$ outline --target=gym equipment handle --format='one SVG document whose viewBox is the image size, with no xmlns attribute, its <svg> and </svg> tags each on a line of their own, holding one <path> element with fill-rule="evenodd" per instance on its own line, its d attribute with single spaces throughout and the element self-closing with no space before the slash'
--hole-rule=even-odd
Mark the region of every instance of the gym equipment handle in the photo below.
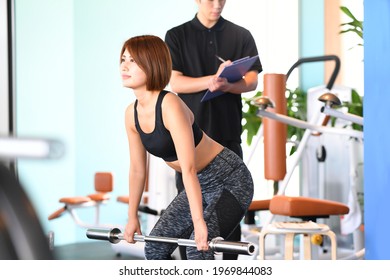
<svg viewBox="0 0 390 280">
<path fill-rule="evenodd" d="M 304 63 L 317 62 L 325 61 L 334 60 L 335 64 L 335 67 L 330 78 L 326 87 L 327 89 L 331 90 L 334 84 L 340 69 L 340 65 L 341 63 L 339 57 L 335 55 L 327 55 L 323 56 L 311 57 L 303 58 L 299 59 L 289 70 L 286 75 L 286 82 L 290 75 L 293 70 L 300 65 Z"/>
<path fill-rule="evenodd" d="M 255 247 L 254 244 L 246 242 L 236 242 L 226 241 L 222 238 L 218 237 L 209 241 L 209 246 L 212 251 L 220 253 L 242 254 L 245 255 L 253 255 L 255 251 Z M 90 239 L 104 240 L 115 244 L 119 242 L 124 239 L 123 234 L 120 229 L 116 228 L 111 229 L 87 229 L 86 236 Z M 181 246 L 196 247 L 196 244 L 194 240 L 165 237 L 135 235 L 134 238 L 135 241 L 144 242 L 153 242 L 172 243 Z"/>
</svg>

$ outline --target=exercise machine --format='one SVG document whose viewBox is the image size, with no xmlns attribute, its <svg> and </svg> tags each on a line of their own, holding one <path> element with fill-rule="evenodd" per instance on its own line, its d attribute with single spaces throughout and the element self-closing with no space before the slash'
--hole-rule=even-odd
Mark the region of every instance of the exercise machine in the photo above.
<svg viewBox="0 0 390 280">
<path fill-rule="evenodd" d="M 294 68 L 305 62 L 310 62 L 335 60 L 335 69 L 326 88 L 330 91 L 337 75 L 340 64 L 339 59 L 335 56 L 325 56 L 323 57 L 317 57 L 301 59 L 290 69 L 286 76 L 281 74 L 265 75 L 264 90 L 264 95 L 258 98 L 253 98 L 253 104 L 259 107 L 258 116 L 262 118 L 264 126 L 271 120 L 279 126 L 277 131 L 268 131 L 268 138 L 264 139 L 265 145 L 265 158 L 267 152 L 273 166 L 266 175 L 267 179 L 271 179 L 279 182 L 279 187 L 275 197 L 270 199 L 269 204 L 269 210 L 271 214 L 268 219 L 262 226 L 265 227 L 273 221 L 275 215 L 287 216 L 307 220 L 315 220 L 329 217 L 331 215 L 346 215 L 349 211 L 349 207 L 344 204 L 324 199 L 316 199 L 308 197 L 293 197 L 285 195 L 286 187 L 290 180 L 295 168 L 299 163 L 303 153 L 307 148 L 306 144 L 310 136 L 324 133 L 331 134 L 344 135 L 348 137 L 363 139 L 363 133 L 359 131 L 326 126 L 329 116 L 327 115 L 322 120 L 319 115 L 325 110 L 316 110 L 314 116 L 308 121 L 303 121 L 290 117 L 286 116 L 285 110 L 286 104 L 284 100 L 285 86 L 286 80 Z M 300 142 L 294 155 L 291 157 L 292 161 L 291 168 L 287 171 L 279 168 L 281 162 L 285 162 L 286 153 L 284 149 L 286 136 L 282 133 L 285 129 L 285 125 L 292 125 L 306 130 Z M 277 102 L 276 111 L 274 103 L 265 93 L 273 93 L 280 92 Z M 278 141 L 282 143 L 271 151 L 266 146 L 266 140 L 273 144 Z M 335 99 L 319 100 L 326 103 L 327 108 L 331 108 L 335 103 Z M 321 97 L 326 99 L 332 96 L 326 95 Z M 280 158 L 279 162 L 276 158 Z"/>
<path fill-rule="evenodd" d="M 76 224 L 81 227 L 86 228 L 93 226 L 102 226 L 100 219 L 100 214 L 101 206 L 107 204 L 110 198 L 110 194 L 113 190 L 114 181 L 114 177 L 112 172 L 96 172 L 94 176 L 94 185 L 95 193 L 90 194 L 85 196 L 65 197 L 60 198 L 58 202 L 63 203 L 63 206 L 48 216 L 48 220 L 52 220 L 56 219 L 60 217 L 65 213 L 69 213 Z M 95 208 L 95 216 L 93 222 L 86 222 L 79 218 L 77 210 L 84 208 Z"/>
</svg>

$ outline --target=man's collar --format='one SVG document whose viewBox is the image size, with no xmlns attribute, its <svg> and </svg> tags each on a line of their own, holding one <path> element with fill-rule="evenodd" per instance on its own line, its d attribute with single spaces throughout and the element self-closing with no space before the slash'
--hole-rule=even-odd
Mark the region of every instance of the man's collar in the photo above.
<svg viewBox="0 0 390 280">
<path fill-rule="evenodd" d="M 217 22 L 213 27 L 209 28 L 205 27 L 199 20 L 195 14 L 195 17 L 192 19 L 191 24 L 197 29 L 201 31 L 206 30 L 208 30 L 221 31 L 224 27 L 226 20 L 221 16 L 218 20 Z"/>
</svg>

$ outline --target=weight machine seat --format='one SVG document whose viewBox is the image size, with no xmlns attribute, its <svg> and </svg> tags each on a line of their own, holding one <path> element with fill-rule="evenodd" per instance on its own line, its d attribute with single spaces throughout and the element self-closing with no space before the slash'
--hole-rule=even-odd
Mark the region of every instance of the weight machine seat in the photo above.
<svg viewBox="0 0 390 280">
<path fill-rule="evenodd" d="M 313 198 L 303 197 L 296 197 L 281 195 L 275 195 L 270 201 L 270 205 L 269 209 L 272 214 L 279 215 L 301 218 L 307 220 L 311 220 L 317 218 L 325 218 L 331 215 L 344 215 L 349 213 L 349 208 L 347 205 L 337 202 L 329 200 Z"/>
<path fill-rule="evenodd" d="M 59 202 L 66 203 L 64 204 L 69 204 L 73 205 L 80 204 L 82 203 L 91 201 L 91 198 L 87 196 L 88 197 L 79 196 L 77 197 L 65 197 L 60 199 Z"/>
<path fill-rule="evenodd" d="M 270 199 L 262 200 L 253 200 L 247 211 L 260 211 L 269 210 L 272 214 L 300 218 L 306 220 L 314 220 L 317 218 L 323 218 L 328 217 L 331 215 L 344 215 L 349 213 L 349 207 L 346 205 L 338 202 L 327 200 L 314 198 L 302 197 L 297 197 L 281 195 L 276 195 Z"/>
<path fill-rule="evenodd" d="M 107 193 L 96 193 L 88 195 L 89 198 L 94 201 L 103 201 L 108 200 L 110 199 L 110 195 Z"/>
<path fill-rule="evenodd" d="M 271 199 L 267 199 L 265 200 L 253 200 L 250 205 L 248 209 L 248 211 L 260 211 L 269 210 L 270 203 Z"/>
<path fill-rule="evenodd" d="M 85 203 L 96 202 L 91 204 L 91 206 L 96 206 L 96 203 L 104 202 L 110 199 L 110 194 L 108 193 L 113 191 L 113 174 L 110 172 L 96 172 L 94 178 L 94 185 L 96 193 L 90 194 L 86 196 L 64 197 L 59 199 L 59 202 L 64 203 L 65 205 L 48 216 L 48 220 L 52 220 L 61 216 L 67 209 L 67 205 L 81 205 Z"/>
<path fill-rule="evenodd" d="M 117 201 L 123 203 L 128 204 L 129 200 L 129 196 L 127 195 L 121 195 L 123 196 L 118 196 L 117 199 Z"/>
</svg>

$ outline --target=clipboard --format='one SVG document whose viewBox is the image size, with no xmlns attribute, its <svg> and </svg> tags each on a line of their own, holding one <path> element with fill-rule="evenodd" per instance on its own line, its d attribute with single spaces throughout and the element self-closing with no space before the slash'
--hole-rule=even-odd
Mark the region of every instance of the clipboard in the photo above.
<svg viewBox="0 0 390 280">
<path fill-rule="evenodd" d="M 251 57 L 246 57 L 233 61 L 232 64 L 224 68 L 222 72 L 220 73 L 219 77 L 221 77 L 225 78 L 231 83 L 233 83 L 240 80 L 247 73 L 254 63 L 258 58 L 258 55 Z M 207 91 L 201 100 L 201 102 L 203 102 L 219 96 L 225 93 L 221 91 L 216 91 L 212 92 L 208 90 Z"/>
</svg>

